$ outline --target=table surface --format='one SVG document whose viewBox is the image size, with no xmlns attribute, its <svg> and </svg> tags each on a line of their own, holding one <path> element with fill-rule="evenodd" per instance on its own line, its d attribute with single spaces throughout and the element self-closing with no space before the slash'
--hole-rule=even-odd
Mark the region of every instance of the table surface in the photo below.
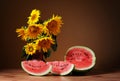
<svg viewBox="0 0 120 81">
<path fill-rule="evenodd" d="M 0 73 L 0 81 L 120 81 L 120 71 L 111 72 L 103 73 L 90 74 L 82 76 L 78 75 L 80 76 L 56 76 L 52 75 L 40 76 L 33 76 L 29 75 L 21 69 L 13 69 L 9 70 L 1 70 Z"/>
</svg>

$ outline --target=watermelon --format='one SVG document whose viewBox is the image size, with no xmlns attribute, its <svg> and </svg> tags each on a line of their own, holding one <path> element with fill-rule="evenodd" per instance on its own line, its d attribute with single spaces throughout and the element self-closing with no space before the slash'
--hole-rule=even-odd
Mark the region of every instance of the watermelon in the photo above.
<svg viewBox="0 0 120 81">
<path fill-rule="evenodd" d="M 75 65 L 75 71 L 80 72 L 86 72 L 94 67 L 96 59 L 95 54 L 92 49 L 89 48 L 84 46 L 74 46 L 70 47 L 67 51 L 65 55 L 65 59 L 64 57 L 65 61 L 67 61 Z"/>
<path fill-rule="evenodd" d="M 51 73 L 55 75 L 67 75 L 71 73 L 74 68 L 74 64 L 69 63 L 71 62 L 59 61 L 55 61 L 51 62 L 46 62 L 51 65 L 52 65 L 52 68 Z"/>
<path fill-rule="evenodd" d="M 26 72 L 31 75 L 39 76 L 46 75 L 51 71 L 52 67 L 53 66 L 49 65 L 42 61 L 38 60 L 29 60 L 27 61 L 23 61 L 21 62 L 21 66 L 25 72 Z"/>
</svg>

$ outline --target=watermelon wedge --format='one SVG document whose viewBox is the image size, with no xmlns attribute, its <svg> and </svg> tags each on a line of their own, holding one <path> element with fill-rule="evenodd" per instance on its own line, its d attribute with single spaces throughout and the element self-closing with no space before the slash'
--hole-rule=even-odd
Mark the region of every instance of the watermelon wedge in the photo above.
<svg viewBox="0 0 120 81">
<path fill-rule="evenodd" d="M 75 65 L 75 70 L 80 72 L 84 72 L 88 70 L 89 70 L 94 67 L 96 60 L 95 54 L 92 49 L 89 48 L 84 46 L 74 46 L 70 47 L 67 51 L 65 55 L 65 59 L 64 57 L 65 61 L 67 61 Z"/>
<path fill-rule="evenodd" d="M 27 61 L 23 61 L 21 62 L 21 66 L 25 72 L 26 72 L 31 75 L 39 76 L 46 75 L 51 71 L 52 67 L 53 66 L 49 65 L 42 61 L 34 60 L 29 60 Z"/>
<path fill-rule="evenodd" d="M 59 61 L 55 61 L 51 62 L 48 62 L 46 63 L 52 65 L 52 68 L 51 73 L 57 75 L 67 75 L 71 73 L 74 68 L 74 64 L 69 63 L 71 62 Z"/>
</svg>

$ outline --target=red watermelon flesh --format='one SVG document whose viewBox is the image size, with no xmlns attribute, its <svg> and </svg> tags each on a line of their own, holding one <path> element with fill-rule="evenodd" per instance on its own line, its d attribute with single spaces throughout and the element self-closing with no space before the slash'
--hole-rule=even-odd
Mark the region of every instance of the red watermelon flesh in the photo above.
<svg viewBox="0 0 120 81">
<path fill-rule="evenodd" d="M 45 63 L 46 62 L 35 60 L 30 60 L 28 61 L 23 61 L 22 60 L 21 65 L 23 69 L 23 70 L 29 74 L 34 75 L 38 75 L 39 76 L 48 74 L 51 70 L 52 68 L 52 66 Z"/>
<path fill-rule="evenodd" d="M 51 62 L 46 62 L 51 65 L 52 65 L 52 68 L 51 73 L 58 75 L 67 75 L 72 72 L 72 71 L 74 67 L 74 65 L 69 62 L 61 61 L 55 61 Z"/>
<path fill-rule="evenodd" d="M 69 48 L 66 53 L 65 58 L 66 61 L 70 61 L 69 62 L 74 64 L 75 65 L 75 69 L 78 70 L 87 70 L 92 68 L 95 64 L 95 60 L 96 60 L 94 52 L 89 48 L 84 46 L 74 46 L 70 48 Z"/>
</svg>

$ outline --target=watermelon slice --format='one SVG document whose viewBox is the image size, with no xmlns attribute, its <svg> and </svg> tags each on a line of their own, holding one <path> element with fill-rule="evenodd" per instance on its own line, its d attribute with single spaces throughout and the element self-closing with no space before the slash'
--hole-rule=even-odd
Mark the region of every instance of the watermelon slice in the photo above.
<svg viewBox="0 0 120 81">
<path fill-rule="evenodd" d="M 45 63 L 46 62 L 35 60 L 29 60 L 27 61 L 23 61 L 21 62 L 21 66 L 25 72 L 27 72 L 29 74 L 37 76 L 47 75 L 51 70 L 52 68 L 52 66 Z"/>
<path fill-rule="evenodd" d="M 48 62 L 46 63 L 52 65 L 52 68 L 51 73 L 57 75 L 67 75 L 71 73 L 74 68 L 74 64 L 69 63 L 71 62 L 59 61 L 55 61 L 51 62 Z"/>
<path fill-rule="evenodd" d="M 92 52 L 94 51 L 89 48 L 84 46 L 73 46 L 69 48 L 66 53 L 65 57 L 65 61 L 67 61 L 74 64 L 75 66 L 75 70 L 79 71 L 80 72 L 84 72 L 88 70 L 89 70 L 94 67 L 96 59 L 95 54 L 96 53 Z"/>
</svg>

